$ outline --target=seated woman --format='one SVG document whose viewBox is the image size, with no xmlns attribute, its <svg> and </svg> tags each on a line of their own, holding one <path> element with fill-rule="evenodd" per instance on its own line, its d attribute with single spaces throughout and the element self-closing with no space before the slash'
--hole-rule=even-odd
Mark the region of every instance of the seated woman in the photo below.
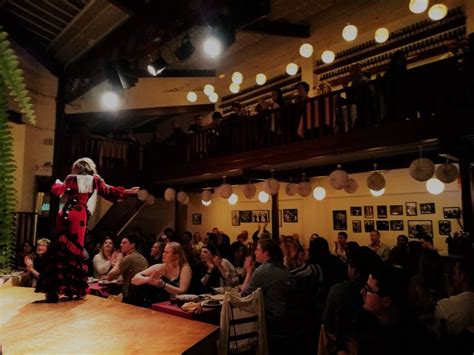
<svg viewBox="0 0 474 355">
<path fill-rule="evenodd" d="M 21 250 L 15 255 L 15 259 L 14 263 L 15 269 L 22 271 L 26 271 L 27 269 L 25 263 L 25 257 L 31 257 L 33 253 L 33 248 L 30 242 L 29 241 L 25 241 L 22 245 Z"/>
<path fill-rule="evenodd" d="M 226 286 L 237 286 L 241 283 L 236 269 L 231 262 L 226 259 L 219 256 L 217 249 L 213 244 L 207 244 L 201 250 L 201 260 L 205 269 L 204 275 L 202 276 L 201 281 L 202 285 L 208 288 Z"/>
<path fill-rule="evenodd" d="M 27 281 L 23 282 L 22 280 L 22 285 L 36 287 L 36 281 L 38 280 L 39 276 L 43 270 L 45 262 L 45 256 L 47 251 L 50 244 L 50 239 L 42 238 L 37 241 L 36 253 L 32 257 L 28 256 L 25 257 L 24 262 L 26 266 L 28 272 L 31 278 L 29 282 Z"/>
<path fill-rule="evenodd" d="M 107 274 L 114 265 L 119 261 L 121 255 L 119 252 L 118 254 L 114 252 L 113 240 L 110 237 L 106 237 L 100 248 L 99 253 L 94 256 L 93 261 L 93 278 L 107 278 Z"/>
<path fill-rule="evenodd" d="M 171 294 L 175 295 L 184 294 L 188 291 L 192 276 L 191 268 L 186 259 L 184 251 L 179 243 L 175 242 L 170 242 L 165 245 L 163 256 L 163 263 L 154 265 L 135 275 L 132 279 L 132 284 L 136 286 L 132 291 L 130 296 L 132 304 L 144 307 L 148 307 L 152 304 L 169 300 Z"/>
<path fill-rule="evenodd" d="M 164 243 L 162 242 L 155 242 L 152 246 L 151 248 L 150 255 L 147 260 L 149 265 L 161 264 L 163 261 L 163 251 Z"/>
<path fill-rule="evenodd" d="M 231 249 L 233 258 L 231 261 L 237 272 L 241 281 L 242 283 L 245 277 L 246 270 L 244 267 L 243 268 L 246 255 L 246 248 L 244 244 L 239 241 L 238 241 L 231 244 Z"/>
</svg>

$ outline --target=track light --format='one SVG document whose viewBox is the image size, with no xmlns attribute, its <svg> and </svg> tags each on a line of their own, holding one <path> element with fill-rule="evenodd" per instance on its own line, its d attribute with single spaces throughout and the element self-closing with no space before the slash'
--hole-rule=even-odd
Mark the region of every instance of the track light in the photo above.
<svg viewBox="0 0 474 355">
<path fill-rule="evenodd" d="M 160 53 L 160 55 L 153 61 L 152 61 L 148 64 L 147 69 L 150 74 L 154 76 L 158 76 L 160 74 L 165 70 L 168 65 L 168 64 L 163 58 Z"/>
<path fill-rule="evenodd" d="M 176 49 L 174 53 L 177 58 L 181 61 L 183 61 L 191 57 L 195 50 L 195 48 L 191 42 L 189 37 L 187 34 L 182 40 L 180 46 Z"/>
<path fill-rule="evenodd" d="M 113 88 L 118 89 L 116 88 L 125 90 L 135 86 L 138 79 L 132 75 L 128 71 L 128 64 L 124 61 L 117 61 L 107 66 L 105 70 L 107 79 Z"/>
</svg>

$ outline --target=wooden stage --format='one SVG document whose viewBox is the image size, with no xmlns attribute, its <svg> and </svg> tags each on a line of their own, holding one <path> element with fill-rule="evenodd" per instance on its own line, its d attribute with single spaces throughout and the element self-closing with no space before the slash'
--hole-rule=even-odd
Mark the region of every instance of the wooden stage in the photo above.
<svg viewBox="0 0 474 355">
<path fill-rule="evenodd" d="M 219 327 L 208 324 L 194 321 L 89 295 L 83 300 L 66 302 L 60 300 L 58 304 L 36 303 L 31 302 L 44 299 L 43 294 L 36 294 L 32 288 L 4 286 L 0 288 L 0 342 L 4 354 L 26 354 L 31 353 L 54 354 L 179 354 L 215 354 Z"/>
</svg>

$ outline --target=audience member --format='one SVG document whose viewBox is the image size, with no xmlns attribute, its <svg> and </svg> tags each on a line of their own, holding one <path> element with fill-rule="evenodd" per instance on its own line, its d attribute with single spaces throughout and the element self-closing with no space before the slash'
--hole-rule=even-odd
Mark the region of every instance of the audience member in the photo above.
<svg viewBox="0 0 474 355">
<path fill-rule="evenodd" d="M 46 263 L 47 251 L 51 242 L 48 238 L 42 238 L 37 241 L 36 252 L 33 256 L 28 256 L 30 255 L 25 256 L 24 263 L 29 274 L 31 278 L 29 281 L 25 282 L 24 281 L 25 285 L 31 284 L 34 288 L 36 286 L 36 282 L 38 279 Z"/>
<path fill-rule="evenodd" d="M 384 261 L 388 260 L 388 259 L 390 252 L 390 247 L 387 245 L 382 243 L 380 239 L 380 232 L 376 230 L 372 230 L 370 233 L 371 244 L 370 242 L 369 248 L 375 251 Z"/>
<path fill-rule="evenodd" d="M 200 252 L 202 247 L 204 246 L 204 243 L 202 242 L 202 238 L 199 232 L 195 232 L 193 236 L 193 245 L 194 249 L 196 252 Z"/>
<path fill-rule="evenodd" d="M 202 115 L 198 114 L 194 117 L 194 123 L 189 126 L 188 129 L 188 133 L 196 133 L 201 131 L 204 129 Z"/>
<path fill-rule="evenodd" d="M 423 234 L 420 239 L 422 248 L 425 250 L 434 250 L 433 237 L 427 234 Z"/>
<path fill-rule="evenodd" d="M 19 250 L 15 256 L 15 261 L 14 263 L 15 269 L 22 271 L 26 271 L 25 258 L 26 256 L 31 257 L 33 254 L 33 250 L 32 245 L 29 241 L 25 241 L 22 245 L 20 250 Z"/>
<path fill-rule="evenodd" d="M 230 260 L 237 272 L 241 281 L 243 281 L 245 275 L 244 260 L 245 262 L 246 252 L 247 250 L 244 244 L 239 241 L 237 241 L 233 243 L 232 242 L 231 247 L 232 259 Z"/>
<path fill-rule="evenodd" d="M 207 244 L 201 250 L 201 260 L 205 270 L 201 278 L 201 284 L 207 288 L 207 289 L 215 287 L 230 286 L 237 286 L 240 282 L 239 276 L 236 269 L 228 259 L 220 257 L 218 250 L 213 244 Z"/>
<path fill-rule="evenodd" d="M 93 261 L 93 278 L 106 278 L 108 273 L 112 267 L 116 266 L 116 263 L 120 261 L 121 257 L 117 258 L 116 255 L 113 259 L 114 247 L 112 238 L 106 237 L 100 248 L 99 253 L 94 256 Z"/>
<path fill-rule="evenodd" d="M 157 264 L 161 264 L 163 261 L 163 254 L 165 243 L 161 242 L 156 241 L 158 242 L 153 243 L 152 248 L 151 246 L 150 254 L 148 258 L 148 265 L 151 266 Z"/>
<path fill-rule="evenodd" d="M 346 253 L 348 234 L 342 231 L 338 233 L 337 237 L 338 241 L 335 241 L 334 255 L 335 255 L 345 263 L 347 261 L 347 257 Z"/>
<path fill-rule="evenodd" d="M 399 267 L 408 268 L 408 237 L 405 235 L 399 235 L 397 238 L 397 244 L 391 251 L 389 255 L 388 262 L 393 265 Z"/>
</svg>

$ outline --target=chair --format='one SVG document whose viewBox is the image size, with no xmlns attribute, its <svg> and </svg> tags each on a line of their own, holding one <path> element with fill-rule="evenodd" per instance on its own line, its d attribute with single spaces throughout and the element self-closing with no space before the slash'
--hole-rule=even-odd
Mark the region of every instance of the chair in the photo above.
<svg viewBox="0 0 474 355">
<path fill-rule="evenodd" d="M 245 297 L 241 297 L 237 294 L 226 292 L 224 298 L 221 314 L 220 325 L 220 333 L 218 351 L 219 355 L 236 354 L 253 354 L 264 355 L 268 354 L 268 348 L 266 334 L 263 295 L 260 288 L 251 294 Z"/>
</svg>

